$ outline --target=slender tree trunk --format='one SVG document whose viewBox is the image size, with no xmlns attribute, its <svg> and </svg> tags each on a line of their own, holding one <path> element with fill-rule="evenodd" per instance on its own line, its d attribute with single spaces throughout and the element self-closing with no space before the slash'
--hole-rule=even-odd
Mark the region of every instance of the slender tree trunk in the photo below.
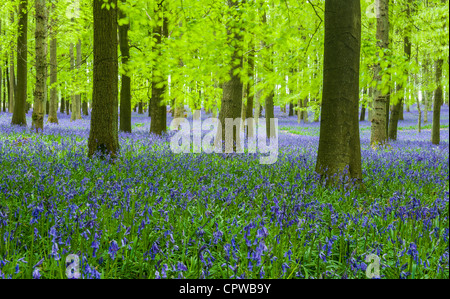
<svg viewBox="0 0 450 299">
<path fill-rule="evenodd" d="M 120 48 L 122 60 L 122 66 L 125 73 L 126 74 L 122 74 L 121 84 L 120 101 L 120 131 L 127 132 L 131 133 L 132 129 L 131 124 L 131 79 L 126 73 L 128 70 L 127 65 L 129 57 L 129 49 L 128 38 L 129 22 L 120 26 L 119 27 L 119 36 Z M 127 17 L 126 16 L 123 10 L 119 9 L 119 19 L 123 19 Z M 122 3 L 125 4 L 127 0 L 121 0 Z"/>
<path fill-rule="evenodd" d="M 387 124 L 386 122 L 387 118 L 386 114 L 389 113 L 388 106 L 388 96 L 389 92 L 385 94 L 377 87 L 375 91 L 373 107 L 371 131 L 371 142 L 372 146 L 376 147 L 381 144 L 384 145 L 387 141 Z M 377 15 L 377 30 L 376 37 L 378 41 L 377 44 L 378 51 L 377 55 L 380 56 L 380 52 L 389 47 L 389 0 L 376 0 L 379 8 L 379 15 Z M 375 64 L 375 81 L 379 82 L 383 80 L 380 75 L 381 69 L 380 63 Z"/>
<path fill-rule="evenodd" d="M 32 128 L 38 133 L 39 129 L 43 132 L 44 116 L 44 105 L 46 100 L 47 78 L 47 17 L 46 0 L 35 0 L 36 20 L 35 39 L 36 63 L 35 61 L 36 73 L 36 83 L 34 93 L 34 100 L 32 118 Z"/>
<path fill-rule="evenodd" d="M 360 121 L 364 121 L 365 120 L 365 116 L 366 110 L 364 104 L 362 104 L 361 107 L 360 117 Z"/>
<path fill-rule="evenodd" d="M 18 28 L 17 51 L 17 96 L 14 103 L 14 110 L 12 118 L 12 124 L 17 125 L 26 126 L 26 116 L 25 114 L 27 94 L 27 46 L 28 10 L 27 8 L 28 4 L 28 0 L 22 0 L 19 4 L 19 8 L 18 15 L 19 13 Z"/>
<path fill-rule="evenodd" d="M 72 104 L 71 115 L 71 121 L 81 119 L 81 95 L 78 91 L 76 94 L 73 94 L 72 99 L 71 106 Z M 75 64 L 73 52 L 73 44 L 71 44 L 71 60 L 73 64 L 73 70 L 74 70 L 76 66 L 77 72 L 77 80 L 78 82 L 78 77 L 81 66 L 81 40 L 78 40 L 78 41 L 76 45 L 76 53 L 77 51 L 76 60 L 76 64 Z"/>
<path fill-rule="evenodd" d="M 55 3 L 52 3 L 52 14 L 50 30 L 50 35 L 51 39 L 50 44 L 50 86 L 51 84 L 50 96 L 49 113 L 48 122 L 58 124 L 57 109 L 58 111 L 58 99 L 57 76 L 57 35 L 56 28 L 57 24 L 56 17 L 56 8 Z"/>
<path fill-rule="evenodd" d="M 150 133 L 153 133 L 158 135 L 162 135 L 162 133 L 167 131 L 167 107 L 164 101 L 164 96 L 166 85 L 166 78 L 162 73 L 162 69 L 159 69 L 159 72 L 153 71 L 152 74 L 152 88 L 151 107 L 149 107 L 151 115 Z M 164 6 L 168 4 L 163 0 L 158 6 L 157 14 L 162 13 L 162 26 L 157 24 L 154 32 L 158 34 L 155 35 L 156 41 L 155 49 L 157 52 L 157 61 L 161 61 L 163 53 L 162 52 L 162 40 L 168 37 L 168 22 L 167 13 Z M 154 67 L 158 69 L 158 66 Z"/>
<path fill-rule="evenodd" d="M 325 0 L 325 34 L 324 49 L 323 94 L 321 114 L 320 133 L 316 170 L 320 175 L 328 177 L 346 172 L 348 177 L 357 181 L 362 181 L 361 156 L 358 115 L 359 93 L 359 71 L 361 36 L 361 14 L 360 1 L 356 0 L 343 1 L 339 0 Z M 337 182 L 337 177 L 331 178 L 328 183 Z"/>
<path fill-rule="evenodd" d="M 86 116 L 90 115 L 89 114 L 88 109 L 88 101 L 87 99 L 84 101 L 82 101 L 82 114 Z"/>
<path fill-rule="evenodd" d="M 94 0 L 93 8 L 94 22 L 94 38 L 93 53 L 94 57 L 93 72 L 93 86 L 92 107 L 90 128 L 90 132 L 88 141 L 89 157 L 91 157 L 98 152 L 103 156 L 110 154 L 112 158 L 116 157 L 119 151 L 118 132 L 118 51 L 117 28 L 117 0 L 109 0 L 107 4 L 115 4 L 109 9 L 102 9 L 103 0 Z"/>
<path fill-rule="evenodd" d="M 9 98 L 8 109 L 9 113 L 13 113 L 14 109 L 14 104 L 16 96 L 16 84 L 15 71 L 14 56 L 14 52 L 16 52 L 15 46 L 13 42 L 11 42 L 10 56 L 9 65 L 9 85 L 8 83 L 9 89 Z M 14 13 L 12 10 L 10 14 L 10 19 L 12 25 L 14 22 Z"/>
<path fill-rule="evenodd" d="M 301 100 L 299 97 L 298 102 L 297 108 L 298 106 L 297 115 L 297 120 L 298 124 L 300 124 L 303 117 L 303 113 L 302 109 L 303 107 L 303 103 L 302 99 Z"/>
<path fill-rule="evenodd" d="M 433 113 L 431 140 L 432 144 L 438 145 L 440 142 L 440 114 L 442 99 L 442 82 L 441 84 L 442 73 L 443 59 L 438 59 L 435 63 L 435 79 L 437 86 L 434 92 Z"/>
<path fill-rule="evenodd" d="M 305 98 L 303 101 L 303 106 L 305 110 L 303 112 L 303 117 L 302 115 L 303 121 L 305 124 L 308 123 L 308 113 L 307 109 L 308 105 L 308 98 Z"/>
</svg>

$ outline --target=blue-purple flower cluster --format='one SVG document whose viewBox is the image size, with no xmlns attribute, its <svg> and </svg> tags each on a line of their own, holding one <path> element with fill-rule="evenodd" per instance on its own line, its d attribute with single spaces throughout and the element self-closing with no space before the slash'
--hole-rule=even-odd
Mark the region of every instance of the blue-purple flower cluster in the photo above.
<svg viewBox="0 0 450 299">
<path fill-rule="evenodd" d="M 42 135 L 33 134 L 29 128 L 10 126 L 11 114 L 0 113 L 0 278 L 66 278 L 65 258 L 71 253 L 80 256 L 80 278 L 365 278 L 370 263 L 365 260 L 368 255 L 375 254 L 380 258 L 380 273 L 382 278 L 449 278 L 449 163 L 448 106 L 442 106 L 441 145 L 431 145 L 428 127 L 419 134 L 414 130 L 416 110 L 405 114 L 405 121 L 400 121 L 399 139 L 385 149 L 376 151 L 370 148 L 370 123 L 361 121 L 361 140 L 364 188 L 325 188 L 314 173 L 318 142 L 318 123 L 298 124 L 295 116 L 289 117 L 283 112 L 276 110 L 280 128 L 278 161 L 271 165 L 259 165 L 258 154 L 225 155 L 201 153 L 195 154 L 173 154 L 168 145 L 169 135 L 161 137 L 149 135 L 149 117 L 133 113 L 133 134 L 120 133 L 120 155 L 114 165 L 104 160 L 87 158 L 87 140 L 89 133 L 89 118 L 72 122 L 67 115 L 58 115 L 60 125 L 46 124 Z"/>
</svg>

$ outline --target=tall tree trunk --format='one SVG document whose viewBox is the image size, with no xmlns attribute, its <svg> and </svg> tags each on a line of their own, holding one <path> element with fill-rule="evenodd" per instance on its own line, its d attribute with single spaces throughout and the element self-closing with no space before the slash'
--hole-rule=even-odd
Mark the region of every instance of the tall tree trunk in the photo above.
<svg viewBox="0 0 450 299">
<path fill-rule="evenodd" d="M 36 21 L 35 38 L 35 47 L 36 59 L 35 63 L 36 71 L 36 83 L 34 93 L 34 100 L 32 118 L 32 129 L 34 128 L 38 134 L 39 129 L 43 132 L 44 116 L 44 106 L 46 101 L 47 77 L 47 17 L 46 0 L 35 0 Z"/>
<path fill-rule="evenodd" d="M 403 105 L 404 99 L 400 98 L 397 103 L 394 103 L 393 108 L 391 112 L 391 117 L 388 130 L 388 137 L 393 140 L 397 140 L 398 122 L 401 110 L 403 109 Z M 408 61 L 410 61 L 411 55 L 411 44 L 409 36 L 411 30 L 408 25 L 406 36 L 404 38 L 404 53 Z M 406 9 L 407 13 L 407 19 L 410 19 L 411 12 L 411 8 L 412 0 L 408 0 Z M 405 74 L 408 79 L 409 74 L 407 70 L 405 70 Z M 403 88 L 400 83 L 397 90 L 401 90 Z M 410 23 L 410 21 L 407 22 Z M 420 106 L 419 109 L 420 111 Z"/>
<path fill-rule="evenodd" d="M 375 92 L 373 107 L 371 131 L 371 145 L 375 147 L 379 145 L 384 145 L 387 141 L 387 124 L 386 122 L 387 118 L 386 114 L 389 113 L 388 104 L 388 97 L 389 91 L 386 95 L 377 85 Z M 377 55 L 381 57 L 380 52 L 389 47 L 389 0 L 376 0 L 379 8 L 377 15 L 377 30 L 376 34 L 378 51 Z M 375 71 L 374 78 L 376 82 L 382 81 L 381 74 L 380 76 L 381 68 L 380 63 L 375 64 Z"/>
<path fill-rule="evenodd" d="M 56 28 L 57 24 L 56 17 L 56 7 L 54 2 L 52 2 L 52 14 L 50 30 L 50 35 L 51 39 L 50 44 L 50 86 L 51 84 L 50 96 L 49 113 L 48 122 L 58 124 L 57 109 L 58 111 L 58 99 L 57 76 L 57 33 Z"/>
<path fill-rule="evenodd" d="M 320 175 L 328 177 L 348 171 L 347 176 L 357 181 L 362 181 L 361 156 L 358 115 L 359 93 L 359 70 L 361 39 L 361 9 L 359 0 L 350 0 L 346 1 L 336 0 L 325 0 L 325 34 L 324 49 L 323 94 L 321 114 L 320 133 L 316 170 Z M 337 182 L 337 176 L 326 181 L 332 183 Z"/>
<path fill-rule="evenodd" d="M 112 158 L 116 157 L 119 151 L 118 132 L 118 51 L 117 28 L 117 0 L 110 0 L 106 3 L 115 5 L 109 9 L 102 9 L 103 0 L 94 0 L 93 8 L 94 24 L 94 38 L 93 53 L 94 57 L 93 70 L 93 86 L 92 107 L 90 128 L 90 132 L 88 141 L 89 157 L 91 157 L 98 152 L 103 156 L 110 154 Z"/>
<path fill-rule="evenodd" d="M 243 84 L 240 79 L 238 72 L 243 66 L 243 58 L 240 50 L 242 46 L 241 43 L 243 39 L 243 36 L 239 29 L 234 27 L 235 25 L 228 23 L 226 25 L 228 45 L 234 47 L 231 57 L 231 67 L 229 71 L 230 79 L 222 84 L 223 94 L 219 116 L 219 120 L 222 128 L 218 128 L 218 134 L 215 141 L 217 146 L 218 145 L 222 146 L 222 140 L 225 140 L 225 148 L 222 147 L 222 151 L 229 153 L 237 151 L 241 149 L 240 136 L 240 122 L 234 120 L 240 118 L 240 114 L 242 103 L 242 98 Z M 228 5 L 231 10 L 235 10 L 238 5 L 238 1 L 234 0 L 228 0 Z M 226 125 L 226 119 L 232 119 L 234 125 Z M 240 21 L 241 15 L 239 15 L 240 11 L 234 17 L 235 21 Z M 232 134 L 232 138 L 227 138 L 226 131 L 230 134 Z"/>
<path fill-rule="evenodd" d="M 132 129 L 131 124 L 131 79 L 126 73 L 128 69 L 127 65 L 129 57 L 129 51 L 128 36 L 129 24 L 127 20 L 127 23 L 119 26 L 119 36 L 120 48 L 122 60 L 122 66 L 125 73 L 122 75 L 121 80 L 120 103 L 120 131 L 131 133 Z M 125 19 L 126 15 L 122 9 L 119 9 L 119 19 Z M 121 1 L 124 6 L 127 0 L 121 0 Z"/>
<path fill-rule="evenodd" d="M 9 66 L 9 80 L 8 78 L 9 84 L 8 83 L 9 91 L 9 98 L 8 109 L 9 113 L 13 113 L 14 109 L 14 104 L 16 96 L 16 85 L 15 70 L 14 57 L 14 53 L 16 50 L 12 41 L 11 44 Z M 12 10 L 10 14 L 10 19 L 12 25 L 14 22 L 14 13 Z"/>
<path fill-rule="evenodd" d="M 443 59 L 438 59 L 435 63 L 435 79 L 437 86 L 434 92 L 433 113 L 431 140 L 432 144 L 438 145 L 440 142 L 440 113 L 442 101 L 442 82 L 441 84 L 442 73 Z"/>
<path fill-rule="evenodd" d="M 17 55 L 17 96 L 14 102 L 14 110 L 12 118 L 12 124 L 17 125 L 26 126 L 26 118 L 25 111 L 26 107 L 27 91 L 27 50 L 28 7 L 28 0 L 22 0 L 19 4 L 19 9 L 18 13 L 19 17 L 18 24 Z"/>
<path fill-rule="evenodd" d="M 152 88 L 151 107 L 149 107 L 151 115 L 150 133 L 161 135 L 162 133 L 167 131 L 167 107 L 164 101 L 164 96 L 166 85 L 166 80 L 161 68 L 159 72 L 153 71 L 152 74 Z M 162 58 L 162 40 L 168 37 L 168 19 L 165 7 L 167 5 L 166 1 L 162 1 L 158 6 L 157 14 L 162 13 L 162 26 L 157 24 L 154 32 L 158 34 L 155 35 L 156 41 L 155 49 L 157 52 L 157 61 L 155 68 L 158 68 L 158 65 Z"/>
<path fill-rule="evenodd" d="M 305 124 L 308 123 L 308 113 L 307 109 L 308 105 L 308 98 L 305 98 L 303 101 L 303 105 L 304 109 L 302 117 L 303 121 Z"/>
</svg>

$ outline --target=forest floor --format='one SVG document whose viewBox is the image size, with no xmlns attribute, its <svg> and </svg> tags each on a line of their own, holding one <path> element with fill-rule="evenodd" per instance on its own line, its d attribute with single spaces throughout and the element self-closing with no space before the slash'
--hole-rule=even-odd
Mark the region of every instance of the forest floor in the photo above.
<svg viewBox="0 0 450 299">
<path fill-rule="evenodd" d="M 11 126 L 11 113 L 0 113 L 0 278 L 64 278 L 75 274 L 66 272 L 66 256 L 76 254 L 81 262 L 80 276 L 86 278 L 364 278 L 370 276 L 366 270 L 377 266 L 372 254 L 379 258 L 380 278 L 449 278 L 449 106 L 443 105 L 441 113 L 441 143 L 437 146 L 430 143 L 432 112 L 428 116 L 429 123 L 422 125 L 422 133 L 417 133 L 417 112 L 413 106 L 399 123 L 398 140 L 390 142 L 386 149 L 370 149 L 370 122 L 360 121 L 361 146 L 364 188 L 325 188 L 319 181 L 314 171 L 319 137 L 319 122 L 297 124 L 296 116 L 288 116 L 277 108 L 275 112 L 279 124 L 278 161 L 270 165 L 259 164 L 260 153 L 235 155 L 230 158 L 219 154 L 175 154 L 169 149 L 169 136 L 159 137 L 149 135 L 149 117 L 132 113 L 133 134 L 119 133 L 121 152 L 115 165 L 101 160 L 87 158 L 87 140 L 89 133 L 89 117 L 72 122 L 69 115 L 59 114 L 59 125 L 45 124 L 43 135 L 30 133 L 31 113 L 27 115 L 27 128 Z"/>
</svg>

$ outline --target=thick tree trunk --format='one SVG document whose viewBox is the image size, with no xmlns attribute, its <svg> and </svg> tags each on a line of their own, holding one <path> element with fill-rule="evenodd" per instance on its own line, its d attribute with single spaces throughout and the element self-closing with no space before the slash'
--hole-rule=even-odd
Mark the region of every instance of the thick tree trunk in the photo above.
<svg viewBox="0 0 450 299">
<path fill-rule="evenodd" d="M 348 177 L 357 181 L 362 181 L 361 158 L 358 115 L 359 93 L 359 71 L 361 36 L 361 16 L 360 1 L 356 0 L 343 1 L 339 0 L 326 0 L 325 5 L 325 34 L 324 49 L 323 94 L 321 114 L 320 135 L 316 169 L 318 173 L 329 178 L 326 182 L 331 183 L 337 182 L 337 178 L 332 175 L 342 175 L 345 171 Z"/>
<path fill-rule="evenodd" d="M 387 115 L 389 112 L 389 98 L 388 100 L 389 93 L 384 93 L 376 86 L 375 91 L 373 107 L 371 131 L 371 145 L 375 147 L 381 145 L 383 146 L 387 141 Z M 377 30 L 376 34 L 378 51 L 377 55 L 380 56 L 380 52 L 389 47 L 389 0 L 376 0 L 379 8 L 379 15 L 377 15 Z M 380 63 L 375 64 L 375 73 L 374 78 L 376 82 L 382 81 L 381 74 L 380 76 L 381 68 Z"/>
<path fill-rule="evenodd" d="M 50 30 L 50 35 L 51 39 L 50 44 L 50 86 L 51 84 L 50 96 L 49 113 L 48 122 L 58 124 L 57 112 L 58 106 L 58 99 L 57 76 L 57 35 L 56 28 L 57 24 L 56 19 L 56 7 L 54 3 L 52 3 L 52 14 Z"/>
<path fill-rule="evenodd" d="M 112 158 L 116 157 L 119 151 L 118 134 L 118 51 L 117 28 L 117 0 L 110 0 L 106 3 L 114 4 L 114 8 L 106 9 L 102 9 L 103 0 L 94 0 L 93 10 L 94 20 L 94 38 L 93 53 L 94 57 L 93 70 L 93 90 L 90 132 L 88 141 L 89 157 L 91 157 L 98 152 L 103 156 L 110 154 Z"/>
<path fill-rule="evenodd" d="M 273 125 L 273 121 L 270 120 L 274 119 L 274 89 L 272 88 L 269 92 L 268 96 L 265 99 L 265 107 L 266 115 L 265 113 L 266 127 L 266 136 L 269 138 L 273 138 L 277 137 L 275 128 Z"/>
<path fill-rule="evenodd" d="M 128 70 L 127 65 L 129 57 L 129 50 L 128 37 L 129 23 L 119 26 L 119 36 L 120 48 L 122 60 L 122 66 L 125 73 L 126 74 L 122 74 L 121 80 L 120 103 L 120 131 L 131 133 L 132 129 L 131 124 L 131 79 L 126 73 Z M 123 10 L 119 10 L 119 19 L 123 19 L 127 17 L 126 16 Z M 127 0 L 121 0 L 122 3 L 125 4 Z"/>
<path fill-rule="evenodd" d="M 17 55 L 17 97 L 15 97 L 13 114 L 12 119 L 12 124 L 17 125 L 26 126 L 26 118 L 25 111 L 26 107 L 27 91 L 27 55 L 28 47 L 27 49 L 28 8 L 28 0 L 22 0 L 19 4 L 19 9 L 18 13 L 19 17 L 18 24 Z"/>
<path fill-rule="evenodd" d="M 442 102 L 442 82 L 441 84 L 442 73 L 443 59 L 438 59 L 435 63 L 435 68 L 436 72 L 435 75 L 435 79 L 437 86 L 434 92 L 433 113 L 432 127 L 431 140 L 432 144 L 438 145 L 440 142 L 440 113 Z"/>
<path fill-rule="evenodd" d="M 166 79 L 162 72 L 162 69 L 159 69 L 159 72 L 153 71 L 152 74 L 152 88 L 151 107 L 149 107 L 151 116 L 150 133 L 162 135 L 162 133 L 167 131 L 167 111 L 166 105 L 164 102 L 164 96 L 166 85 Z M 157 51 L 157 60 L 161 61 L 163 53 L 161 48 L 163 39 L 168 38 L 168 20 L 164 6 L 168 4 L 163 1 L 158 6 L 157 14 L 162 13 L 163 16 L 162 25 L 156 25 L 154 32 L 158 34 L 155 35 L 156 40 L 155 51 Z M 158 61 L 155 67 L 158 68 Z"/>
<path fill-rule="evenodd" d="M 47 17 L 46 0 L 35 0 L 36 19 L 35 40 L 36 62 L 35 60 L 36 74 L 36 83 L 34 93 L 34 100 L 32 118 L 32 128 L 38 133 L 39 129 L 43 132 L 44 116 L 44 106 L 46 101 L 47 77 Z"/>
<path fill-rule="evenodd" d="M 221 126 L 218 130 L 218 134 L 215 141 L 217 146 L 218 145 L 222 146 L 222 141 L 225 140 L 225 148 L 221 148 L 227 153 L 235 152 L 241 149 L 240 136 L 240 121 L 233 121 L 240 118 L 242 102 L 243 83 L 241 81 L 238 72 L 243 66 L 243 58 L 240 50 L 243 37 L 238 28 L 234 28 L 232 24 L 227 23 L 226 26 L 229 46 L 233 45 L 234 50 L 231 56 L 231 67 L 229 71 L 230 79 L 226 82 L 223 83 L 223 95 L 219 115 L 219 119 Z M 229 8 L 234 10 L 238 5 L 238 1 L 228 0 L 228 4 Z M 233 124 L 227 126 L 226 119 L 231 119 Z M 239 21 L 241 16 L 239 14 L 234 16 L 235 20 Z M 227 137 L 226 130 L 228 134 L 232 134 L 231 138 Z"/>
</svg>

